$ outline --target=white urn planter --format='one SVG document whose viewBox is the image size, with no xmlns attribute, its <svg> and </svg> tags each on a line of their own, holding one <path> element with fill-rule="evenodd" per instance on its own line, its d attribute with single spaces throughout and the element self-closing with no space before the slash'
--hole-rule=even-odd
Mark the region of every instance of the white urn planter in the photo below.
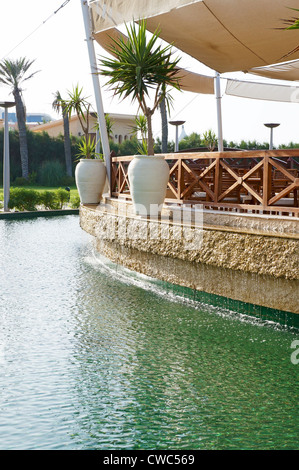
<svg viewBox="0 0 299 470">
<path fill-rule="evenodd" d="M 156 156 L 136 155 L 129 165 L 128 170 L 128 176 L 130 184 L 130 188 L 135 214 L 143 216 L 156 216 L 161 213 L 164 200 L 166 195 L 167 185 L 169 178 L 169 167 L 163 156 Z"/>
<path fill-rule="evenodd" d="M 103 192 L 106 180 L 106 167 L 103 161 L 98 159 L 86 159 L 82 158 L 79 162 L 76 167 L 75 174 L 75 178 L 80 200 L 82 204 L 95 204 L 100 202 Z"/>
</svg>

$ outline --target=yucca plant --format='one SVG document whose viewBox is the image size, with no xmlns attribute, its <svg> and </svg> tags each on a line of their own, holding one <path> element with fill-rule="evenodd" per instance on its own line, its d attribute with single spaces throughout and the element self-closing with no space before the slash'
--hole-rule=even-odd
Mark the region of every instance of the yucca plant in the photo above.
<svg viewBox="0 0 299 470">
<path fill-rule="evenodd" d="M 117 95 L 122 99 L 129 97 L 138 102 L 140 108 L 147 120 L 147 155 L 154 155 L 154 146 L 152 130 L 152 116 L 164 97 L 169 104 L 171 98 L 168 91 L 167 87 L 172 87 L 180 91 L 179 77 L 177 65 L 180 59 L 179 58 L 173 59 L 172 46 L 168 45 L 164 47 L 157 44 L 159 37 L 159 31 L 158 28 L 148 40 L 146 26 L 146 20 L 141 20 L 137 26 L 134 22 L 131 26 L 126 25 L 127 35 L 126 39 L 111 39 L 110 52 L 114 58 L 102 58 L 100 61 L 100 73 L 109 78 L 107 85 Z M 150 97 L 150 93 L 153 93 L 153 101 L 151 107 L 148 103 Z"/>
<path fill-rule="evenodd" d="M 92 159 L 103 159 L 102 154 L 97 153 L 96 150 L 96 143 L 89 135 L 88 137 L 84 136 L 82 138 L 77 145 L 78 148 L 77 159 L 83 158 Z"/>
<path fill-rule="evenodd" d="M 68 91 L 68 99 L 63 100 L 64 112 L 68 114 L 70 118 L 72 112 L 76 112 L 78 119 L 87 142 L 89 131 L 89 116 L 91 104 L 88 102 L 87 98 L 82 96 L 83 88 L 79 88 L 79 85 L 76 85 L 72 91 Z"/>
<path fill-rule="evenodd" d="M 132 131 L 137 137 L 138 131 L 139 133 L 140 131 L 142 140 L 145 140 L 147 135 L 147 129 L 148 131 L 147 125 L 147 121 L 146 117 L 142 114 L 140 114 L 135 117 L 135 125 L 133 126 L 131 126 Z"/>
</svg>

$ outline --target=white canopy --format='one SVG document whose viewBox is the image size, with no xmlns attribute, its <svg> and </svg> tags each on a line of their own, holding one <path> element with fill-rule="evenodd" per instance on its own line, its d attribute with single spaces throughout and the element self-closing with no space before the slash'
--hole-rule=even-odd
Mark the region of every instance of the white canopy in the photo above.
<svg viewBox="0 0 299 470">
<path fill-rule="evenodd" d="M 299 80 L 299 60 L 294 60 L 296 61 L 292 61 L 279 64 L 275 64 L 270 66 L 264 67 L 259 67 L 250 69 L 250 73 L 253 74 L 273 79 L 293 81 Z"/>
<path fill-rule="evenodd" d="M 283 19 L 290 18 L 295 15 L 289 8 L 298 8 L 298 0 L 162 0 L 107 0 L 103 1 L 95 0 L 90 3 L 93 31 L 96 41 L 101 31 L 107 31 L 123 23 L 143 18 L 147 18 L 147 29 L 152 32 L 157 28 L 161 30 L 160 37 L 219 73 L 237 71 L 252 72 L 252 68 L 263 67 L 285 61 L 285 56 L 290 61 L 299 60 L 299 36 L 297 30 L 285 30 Z M 298 67 L 295 72 L 295 79 L 299 79 L 299 72 Z M 258 71 L 262 75 L 263 69 Z"/>
<path fill-rule="evenodd" d="M 284 102 L 295 103 L 299 103 L 299 87 L 293 86 L 272 84 L 268 83 L 260 83 L 245 81 L 228 79 L 227 81 L 225 94 L 239 97 L 257 99 L 262 100 Z"/>
</svg>

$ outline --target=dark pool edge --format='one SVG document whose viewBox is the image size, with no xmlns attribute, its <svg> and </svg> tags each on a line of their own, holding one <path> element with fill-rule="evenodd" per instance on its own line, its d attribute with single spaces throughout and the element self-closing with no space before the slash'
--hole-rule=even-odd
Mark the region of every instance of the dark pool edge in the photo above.
<svg viewBox="0 0 299 470">
<path fill-rule="evenodd" d="M 57 216 L 74 215 L 79 215 L 79 209 L 63 209 L 61 210 L 56 210 L 34 211 L 12 212 L 10 212 L 0 213 L 0 220 L 3 219 L 19 219 L 26 218 L 49 217 Z"/>
<path fill-rule="evenodd" d="M 299 314 L 288 311 L 281 310 L 256 304 L 249 303 L 223 296 L 172 283 L 157 278 L 145 276 L 148 278 L 149 283 L 155 286 L 162 291 L 171 294 L 175 297 L 181 298 L 192 301 L 196 303 L 213 307 L 217 307 L 228 310 L 233 313 L 242 315 L 265 322 L 271 322 L 277 325 L 294 329 L 299 331 Z M 133 277 L 139 274 L 139 273 L 126 267 Z M 117 269 L 117 264 L 109 260 L 110 267 Z"/>
<path fill-rule="evenodd" d="M 201 303 L 230 310 L 239 314 L 247 315 L 254 318 L 279 324 L 283 326 L 299 329 L 299 314 L 280 310 L 255 304 L 247 303 L 243 301 L 233 299 L 219 295 L 213 294 L 183 286 L 172 284 L 166 281 L 155 280 L 154 283 L 163 289 L 175 295 Z"/>
</svg>

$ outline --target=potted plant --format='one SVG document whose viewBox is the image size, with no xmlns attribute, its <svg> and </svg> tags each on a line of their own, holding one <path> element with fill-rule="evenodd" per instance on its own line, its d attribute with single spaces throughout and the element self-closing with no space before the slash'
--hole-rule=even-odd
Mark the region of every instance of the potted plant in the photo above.
<svg viewBox="0 0 299 470">
<path fill-rule="evenodd" d="M 149 40 L 147 37 L 146 20 L 141 20 L 138 25 L 134 23 L 126 27 L 128 38 L 111 39 L 110 51 L 113 57 L 101 59 L 100 63 L 102 67 L 100 73 L 109 78 L 107 84 L 122 100 L 130 96 L 132 100 L 137 102 L 147 121 L 147 143 L 142 147 L 147 149 L 147 155 L 135 155 L 133 160 L 129 163 L 128 173 L 131 194 L 135 213 L 146 216 L 160 213 L 165 197 L 169 175 L 169 167 L 163 156 L 155 156 L 152 129 L 152 116 L 163 98 L 169 106 L 171 99 L 167 87 L 169 86 L 180 89 L 177 65 L 180 59 L 172 59 L 171 45 L 164 46 L 156 44 L 159 37 L 159 30 L 155 31 Z M 147 102 L 152 98 L 151 107 Z"/>
<path fill-rule="evenodd" d="M 78 152 L 77 156 L 79 160 L 75 170 L 75 178 L 80 200 L 82 204 L 96 204 L 100 202 L 103 192 L 107 176 L 106 167 L 101 154 L 96 153 L 96 142 L 89 136 L 89 113 L 90 105 L 86 99 L 82 95 L 82 90 L 77 85 L 73 90 L 73 92 L 69 92 L 69 99 L 64 101 L 66 109 L 69 115 L 75 110 L 79 121 L 84 134 L 78 145 Z"/>
<path fill-rule="evenodd" d="M 77 156 L 79 160 L 75 170 L 75 178 L 80 200 L 82 204 L 96 204 L 100 202 L 103 192 L 106 180 L 106 168 L 101 154 L 96 154 L 96 142 L 89 137 L 83 136 L 78 145 L 78 152 Z"/>
</svg>

